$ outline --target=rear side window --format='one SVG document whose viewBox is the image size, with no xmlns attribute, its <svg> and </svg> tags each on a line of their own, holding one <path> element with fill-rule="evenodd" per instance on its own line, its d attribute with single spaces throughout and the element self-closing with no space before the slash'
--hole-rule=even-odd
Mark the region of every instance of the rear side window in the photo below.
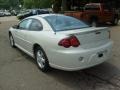
<svg viewBox="0 0 120 90">
<path fill-rule="evenodd" d="M 34 31 L 40 31 L 44 28 L 43 27 L 40 21 L 36 20 L 37 19 L 32 19 L 32 22 L 29 28 L 29 30 Z"/>
<path fill-rule="evenodd" d="M 27 20 L 23 20 L 19 25 L 19 29 L 25 30 L 29 29 L 29 27 L 32 21 L 32 19 L 25 19 Z"/>
</svg>

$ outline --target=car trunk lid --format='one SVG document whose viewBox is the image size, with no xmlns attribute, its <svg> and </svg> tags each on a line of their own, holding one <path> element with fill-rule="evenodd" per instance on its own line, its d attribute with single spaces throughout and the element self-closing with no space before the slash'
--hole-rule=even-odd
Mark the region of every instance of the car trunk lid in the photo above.
<svg viewBox="0 0 120 90">
<path fill-rule="evenodd" d="M 61 34 L 64 34 L 68 36 L 76 36 L 80 43 L 80 47 L 85 48 L 92 48 L 100 46 L 108 42 L 109 40 L 109 33 L 111 31 L 107 28 L 106 27 L 100 28 L 90 27 L 92 28 L 87 28 L 75 30 L 65 31 L 58 32 Z"/>
</svg>

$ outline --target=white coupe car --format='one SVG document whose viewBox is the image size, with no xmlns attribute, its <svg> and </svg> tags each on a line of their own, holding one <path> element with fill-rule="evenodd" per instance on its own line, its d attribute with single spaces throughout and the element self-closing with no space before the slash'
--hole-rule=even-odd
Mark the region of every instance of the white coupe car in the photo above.
<svg viewBox="0 0 120 90">
<path fill-rule="evenodd" d="M 43 14 L 45 15 L 32 16 L 27 18 L 23 20 L 17 25 L 14 26 L 9 29 L 9 35 L 10 43 L 12 47 L 17 47 L 35 59 L 39 68 L 43 71 L 46 71 L 51 67 L 64 70 L 70 71 L 79 70 L 91 67 L 100 64 L 105 61 L 109 59 L 111 55 L 113 42 L 110 39 L 110 31 L 108 28 L 102 27 L 100 28 L 90 27 L 81 21 L 72 17 L 62 15 L 58 14 Z"/>
</svg>

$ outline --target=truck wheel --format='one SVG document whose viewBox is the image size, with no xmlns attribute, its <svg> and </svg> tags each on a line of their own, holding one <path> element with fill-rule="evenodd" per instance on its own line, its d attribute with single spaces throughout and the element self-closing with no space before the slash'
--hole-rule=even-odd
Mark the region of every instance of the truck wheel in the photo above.
<svg viewBox="0 0 120 90">
<path fill-rule="evenodd" d="M 112 25 L 118 25 L 119 20 L 116 16 L 112 22 Z"/>
</svg>

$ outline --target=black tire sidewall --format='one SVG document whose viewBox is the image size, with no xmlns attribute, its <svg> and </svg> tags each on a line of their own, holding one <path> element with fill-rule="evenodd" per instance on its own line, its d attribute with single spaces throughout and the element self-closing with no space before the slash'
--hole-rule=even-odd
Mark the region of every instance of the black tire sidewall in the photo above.
<svg viewBox="0 0 120 90">
<path fill-rule="evenodd" d="M 44 51 L 40 46 L 39 46 L 35 48 L 35 57 L 36 63 L 39 69 L 43 72 L 47 72 L 49 68 L 49 64 L 48 59 L 45 52 Z M 37 56 L 36 58 L 38 50 L 41 50 L 43 52 L 45 60 L 45 63 L 44 68 L 41 68 L 38 63 L 37 60 Z"/>
<path fill-rule="evenodd" d="M 15 47 L 15 44 L 14 39 L 12 35 L 13 34 L 9 34 L 9 39 L 11 47 Z M 11 37 L 13 40 L 13 44 L 12 46 Z"/>
</svg>

